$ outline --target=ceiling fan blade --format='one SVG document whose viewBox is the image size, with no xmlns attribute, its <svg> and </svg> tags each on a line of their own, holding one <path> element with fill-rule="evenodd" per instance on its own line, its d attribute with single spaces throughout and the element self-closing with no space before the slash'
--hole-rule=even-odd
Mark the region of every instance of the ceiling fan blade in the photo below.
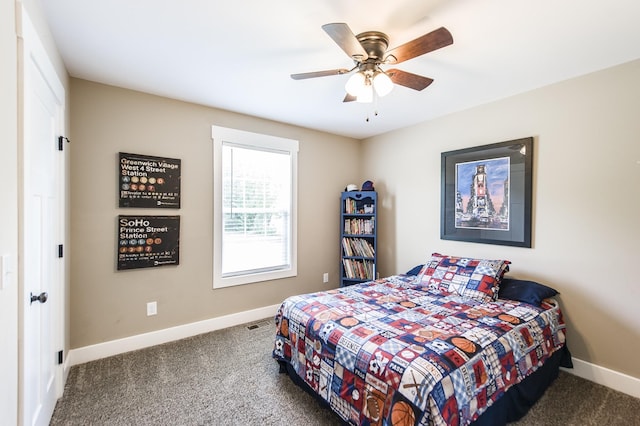
<svg viewBox="0 0 640 426">
<path fill-rule="evenodd" d="M 422 55 L 452 44 L 453 40 L 451 33 L 446 28 L 442 27 L 404 44 L 387 51 L 385 55 L 385 62 L 392 64 L 396 64 Z"/>
<path fill-rule="evenodd" d="M 345 95 L 345 99 L 344 97 L 343 102 L 352 102 L 357 100 L 357 96 L 352 95 L 348 93 Z"/>
<path fill-rule="evenodd" d="M 338 75 L 343 75 L 351 71 L 347 69 L 341 68 L 342 69 L 337 69 L 321 71 L 303 73 L 291 74 L 291 78 L 295 80 L 300 80 L 304 79 L 320 77 Z"/>
<path fill-rule="evenodd" d="M 347 24 L 343 23 L 330 23 L 322 26 L 323 29 L 346 54 L 357 62 L 362 62 L 368 58 L 368 55 L 366 51 L 362 46 Z"/>
<path fill-rule="evenodd" d="M 410 88 L 415 90 L 420 91 L 430 85 L 433 81 L 433 79 L 404 71 L 397 69 L 392 69 L 384 72 L 392 79 L 393 83 Z"/>
</svg>

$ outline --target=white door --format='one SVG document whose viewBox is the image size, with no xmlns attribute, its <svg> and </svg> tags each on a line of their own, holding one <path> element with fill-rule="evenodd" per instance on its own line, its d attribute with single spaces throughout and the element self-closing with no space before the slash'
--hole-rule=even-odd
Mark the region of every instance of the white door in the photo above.
<svg viewBox="0 0 640 426">
<path fill-rule="evenodd" d="M 21 314 L 22 333 L 20 380 L 21 388 L 21 423 L 25 425 L 48 425 L 60 392 L 62 376 L 57 354 L 62 348 L 62 323 L 64 262 L 59 256 L 59 247 L 64 237 L 64 206 L 64 156 L 58 149 L 58 138 L 63 127 L 64 91 L 26 14 L 23 10 L 22 64 L 23 86 L 23 141 L 22 150 L 23 162 L 20 240 L 21 294 L 22 299 Z"/>
</svg>

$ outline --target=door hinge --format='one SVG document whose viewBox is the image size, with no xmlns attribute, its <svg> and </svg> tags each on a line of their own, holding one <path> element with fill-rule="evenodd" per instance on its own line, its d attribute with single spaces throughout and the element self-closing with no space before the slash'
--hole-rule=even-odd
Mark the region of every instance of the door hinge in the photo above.
<svg viewBox="0 0 640 426">
<path fill-rule="evenodd" d="M 57 361 L 58 365 L 59 365 L 63 364 L 64 358 L 63 354 L 63 350 L 61 350 L 57 352 Z"/>
<path fill-rule="evenodd" d="M 63 244 L 59 244 L 58 247 L 58 257 L 61 258 L 63 257 Z"/>
<path fill-rule="evenodd" d="M 70 143 L 70 141 L 67 137 L 63 136 L 59 136 L 58 139 L 58 149 L 59 151 L 63 151 L 63 146 L 65 140 L 68 143 Z"/>
</svg>

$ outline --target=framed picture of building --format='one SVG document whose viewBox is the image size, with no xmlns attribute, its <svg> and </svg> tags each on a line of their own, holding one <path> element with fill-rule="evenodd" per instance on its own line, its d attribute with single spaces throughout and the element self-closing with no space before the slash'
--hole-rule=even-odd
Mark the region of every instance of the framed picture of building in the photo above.
<svg viewBox="0 0 640 426">
<path fill-rule="evenodd" d="M 531 247 L 532 184 L 533 137 L 503 142 L 441 153 L 441 239 L 525 247 Z"/>
</svg>

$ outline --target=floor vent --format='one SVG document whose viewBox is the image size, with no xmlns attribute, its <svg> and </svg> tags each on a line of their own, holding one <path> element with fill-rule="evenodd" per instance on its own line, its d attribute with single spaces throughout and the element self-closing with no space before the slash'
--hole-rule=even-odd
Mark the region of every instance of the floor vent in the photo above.
<svg viewBox="0 0 640 426">
<path fill-rule="evenodd" d="M 272 324 L 272 320 L 268 319 L 266 319 L 261 321 L 247 326 L 247 329 L 250 330 L 255 330 L 255 329 L 267 326 L 271 326 Z"/>
</svg>

